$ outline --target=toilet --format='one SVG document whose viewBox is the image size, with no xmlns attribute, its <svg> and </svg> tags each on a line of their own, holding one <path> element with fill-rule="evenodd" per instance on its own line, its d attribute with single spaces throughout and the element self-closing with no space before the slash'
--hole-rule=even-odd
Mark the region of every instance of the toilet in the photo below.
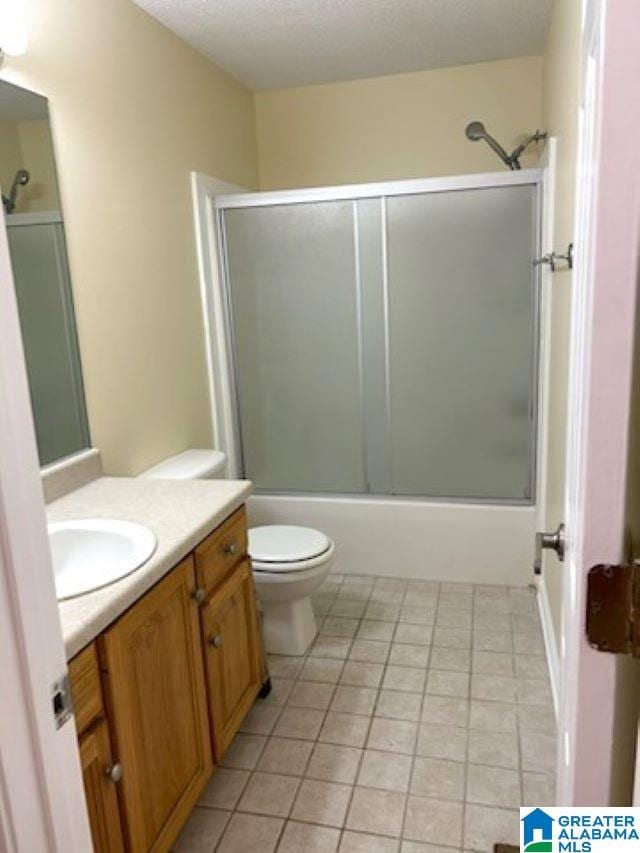
<svg viewBox="0 0 640 853">
<path fill-rule="evenodd" d="M 334 558 L 335 544 L 327 535 L 315 529 L 291 525 L 274 524 L 250 528 L 248 534 L 248 550 L 252 561 L 254 582 L 264 615 L 263 628 L 265 648 L 269 654 L 302 655 L 317 635 L 317 626 L 311 603 L 311 595 L 320 585 L 330 570 Z M 161 479 L 217 479 L 224 476 L 226 461 L 225 453 L 213 450 L 190 449 L 165 460 L 142 473 L 141 477 Z"/>
</svg>

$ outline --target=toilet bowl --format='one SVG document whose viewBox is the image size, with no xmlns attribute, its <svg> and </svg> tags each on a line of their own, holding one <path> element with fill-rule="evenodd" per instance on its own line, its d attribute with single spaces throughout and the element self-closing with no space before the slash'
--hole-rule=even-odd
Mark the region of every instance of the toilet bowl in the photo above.
<svg viewBox="0 0 640 853">
<path fill-rule="evenodd" d="M 317 635 L 317 627 L 310 596 L 326 577 L 333 562 L 335 547 L 333 541 L 322 532 L 309 528 L 290 525 L 267 525 L 249 529 L 249 554 L 252 561 L 254 582 L 263 610 L 263 628 L 265 648 L 269 654 L 302 655 Z M 163 461 L 144 472 L 139 476 L 161 479 L 216 479 L 224 476 L 226 457 L 221 451 L 191 449 Z"/>
<path fill-rule="evenodd" d="M 254 582 L 264 613 L 264 640 L 266 650 L 271 653 L 294 655 L 302 655 L 316 636 L 317 627 L 310 596 L 328 574 L 333 561 L 335 545 L 325 534 L 311 528 L 286 525 L 267 525 L 249 529 L 249 551 L 252 561 Z"/>
</svg>

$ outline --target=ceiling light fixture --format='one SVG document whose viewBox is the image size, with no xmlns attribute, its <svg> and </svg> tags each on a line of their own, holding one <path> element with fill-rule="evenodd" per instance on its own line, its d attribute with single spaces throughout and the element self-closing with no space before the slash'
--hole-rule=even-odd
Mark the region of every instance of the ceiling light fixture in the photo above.
<svg viewBox="0 0 640 853">
<path fill-rule="evenodd" d="M 26 17 L 23 0 L 0 0 L 0 50 L 3 55 L 14 56 L 20 56 L 27 52 L 28 40 L 26 22 Z"/>
</svg>

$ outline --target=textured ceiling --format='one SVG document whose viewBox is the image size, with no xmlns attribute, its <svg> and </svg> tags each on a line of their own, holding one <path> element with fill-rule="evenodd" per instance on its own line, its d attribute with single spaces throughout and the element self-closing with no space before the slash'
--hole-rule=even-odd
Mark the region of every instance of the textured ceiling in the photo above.
<svg viewBox="0 0 640 853">
<path fill-rule="evenodd" d="M 251 89 L 258 90 L 338 81 L 542 53 L 544 45 L 552 0 L 134 0 L 140 6 Z"/>
</svg>

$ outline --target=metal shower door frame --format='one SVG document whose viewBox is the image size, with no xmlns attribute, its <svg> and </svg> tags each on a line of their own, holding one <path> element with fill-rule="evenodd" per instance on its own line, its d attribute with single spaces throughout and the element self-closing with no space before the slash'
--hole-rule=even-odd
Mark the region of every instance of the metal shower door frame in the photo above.
<svg viewBox="0 0 640 853">
<path fill-rule="evenodd" d="M 531 236 L 538 250 L 541 244 L 543 169 L 528 169 L 517 171 L 470 174 L 442 177 L 272 191 L 218 195 L 214 202 L 219 271 L 225 315 L 224 321 L 228 358 L 231 374 L 231 399 L 227 400 L 232 410 L 234 455 L 239 461 L 237 470 L 229 472 L 231 476 L 246 476 L 243 449 L 239 396 L 239 375 L 237 362 L 233 308 L 227 252 L 224 212 L 228 210 L 323 202 L 351 201 L 354 209 L 355 273 L 355 290 L 357 303 L 360 388 L 364 387 L 362 308 L 362 284 L 360 280 L 360 261 L 358 251 L 358 221 L 357 202 L 367 200 L 380 200 L 382 215 L 382 232 L 383 277 L 382 286 L 384 305 L 385 342 L 386 427 L 388 443 L 390 439 L 389 297 L 386 201 L 390 197 L 532 185 L 535 191 L 535 233 Z M 533 302 L 531 339 L 533 348 L 530 396 L 532 403 L 529 471 L 530 496 L 522 499 L 479 498 L 409 495 L 373 492 L 353 493 L 322 493 L 326 496 L 412 500 L 434 503 L 471 504 L 505 506 L 535 506 L 537 498 L 537 479 L 540 450 L 538 446 L 540 405 L 539 401 L 540 353 L 541 278 L 540 267 L 534 267 L 532 273 Z M 268 489 L 266 493 L 275 495 L 312 496 L 309 492 Z M 366 406 L 363 394 L 361 401 L 363 420 Z M 368 483 L 365 457 L 364 477 Z M 366 443 L 362 451 L 366 458 Z"/>
</svg>

